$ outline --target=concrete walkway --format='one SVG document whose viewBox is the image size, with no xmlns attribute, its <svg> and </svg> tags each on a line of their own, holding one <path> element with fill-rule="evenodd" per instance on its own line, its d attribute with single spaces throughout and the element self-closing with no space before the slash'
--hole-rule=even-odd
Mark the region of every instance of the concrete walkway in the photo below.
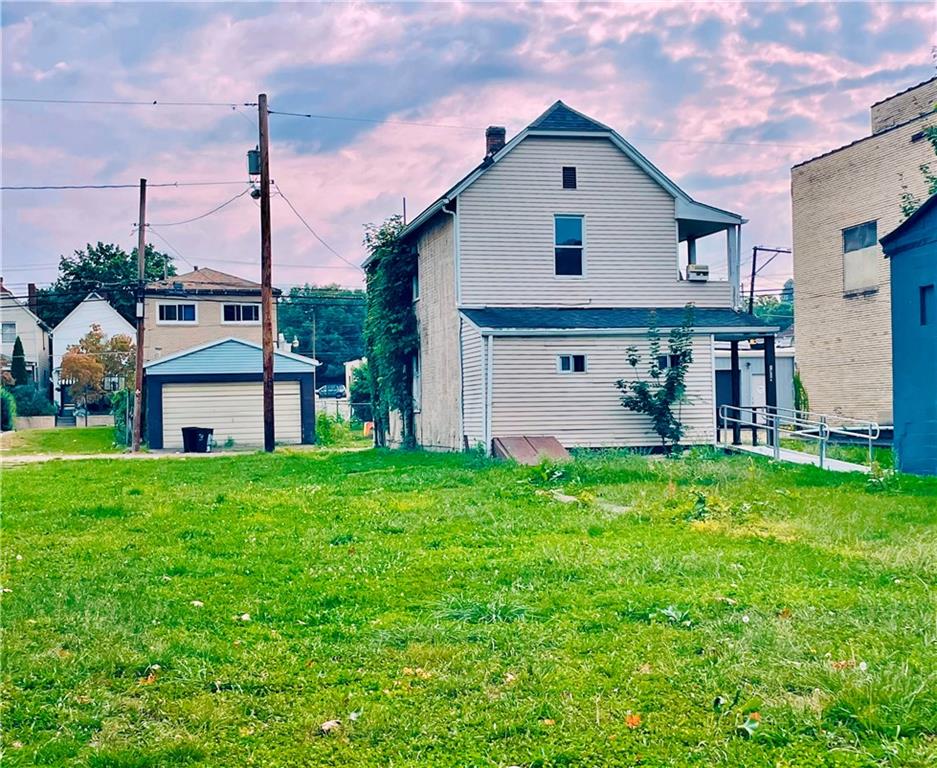
<svg viewBox="0 0 937 768">
<path fill-rule="evenodd" d="M 130 453 L 66 454 L 15 454 L 11 455 L 0 452 L 0 468 L 4 469 L 18 466 L 56 461 L 105 460 L 137 460 L 160 459 L 205 459 L 224 456 L 246 455 L 242 452 L 227 452 L 197 453 L 153 452 Z"/>
<path fill-rule="evenodd" d="M 780 460 L 798 464 L 819 466 L 819 456 L 812 454 L 784 448 L 780 448 Z M 827 457 L 824 462 L 824 469 L 839 472 L 854 472 L 869 473 L 870 470 L 868 466 L 838 460 Z M 744 445 L 729 445 L 723 446 L 731 450 L 760 455 L 774 460 L 774 452 L 771 447 L 762 445 L 755 446 L 742 444 Z"/>
</svg>

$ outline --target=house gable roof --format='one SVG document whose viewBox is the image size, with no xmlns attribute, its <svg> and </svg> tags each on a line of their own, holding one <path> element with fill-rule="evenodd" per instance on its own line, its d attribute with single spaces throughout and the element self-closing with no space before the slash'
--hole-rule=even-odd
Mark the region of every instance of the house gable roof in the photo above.
<svg viewBox="0 0 937 768">
<path fill-rule="evenodd" d="M 263 368 L 262 349 L 261 345 L 242 339 L 229 337 L 193 347 L 146 363 L 144 367 L 148 375 L 189 374 L 215 374 L 262 373 Z M 274 368 L 276 373 L 304 373 L 311 372 L 320 364 L 317 360 L 292 353 L 274 350 Z"/>
<path fill-rule="evenodd" d="M 886 257 L 891 257 L 903 251 L 928 242 L 937 242 L 937 228 L 931 220 L 937 218 L 937 194 L 934 194 L 926 201 L 909 217 L 891 232 L 880 239 Z"/>
<path fill-rule="evenodd" d="M 741 215 L 697 202 L 683 190 L 614 130 L 573 109 L 561 101 L 557 101 L 526 128 L 514 137 L 499 151 L 483 161 L 417 216 L 400 234 L 402 239 L 410 238 L 421 230 L 424 225 L 481 176 L 505 158 L 522 141 L 531 136 L 552 136 L 587 139 L 604 138 L 608 139 L 650 177 L 675 199 L 676 218 L 710 222 L 718 229 L 720 225 L 741 224 L 745 221 Z M 371 261 L 370 256 L 362 266 L 367 266 Z"/>
<path fill-rule="evenodd" d="M 611 132 L 610 128 L 569 107 L 563 102 L 558 100 L 533 122 L 528 126 L 529 130 L 585 132 L 591 131 L 598 132 Z"/>
<path fill-rule="evenodd" d="M 119 323 L 126 327 L 125 332 L 131 335 L 134 331 L 133 326 L 103 297 L 95 291 L 92 291 L 68 313 L 64 319 L 57 324 L 53 330 L 53 336 L 61 328 L 66 325 L 75 313 L 87 302 L 91 301 L 100 302 L 101 306 L 97 308 L 100 311 L 112 315 Z"/>
<path fill-rule="evenodd" d="M 0 300 L 6 301 L 11 303 L 28 314 L 36 323 L 39 327 L 47 333 L 51 333 L 51 327 L 29 308 L 28 304 L 15 296 L 2 282 L 2 278 L 0 278 Z"/>
<path fill-rule="evenodd" d="M 185 293 L 202 294 L 236 294 L 241 295 L 254 293 L 259 294 L 262 288 L 261 284 L 234 275 L 210 268 L 202 267 L 181 275 L 172 276 L 165 279 L 148 283 L 145 290 L 149 294 L 157 294 L 178 292 L 179 285 Z M 281 292 L 277 289 L 273 289 L 276 296 Z"/>
</svg>

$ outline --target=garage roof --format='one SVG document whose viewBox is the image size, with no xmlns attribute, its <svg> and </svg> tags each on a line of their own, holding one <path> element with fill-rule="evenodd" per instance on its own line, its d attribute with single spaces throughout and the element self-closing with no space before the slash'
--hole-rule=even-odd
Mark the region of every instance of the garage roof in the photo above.
<svg viewBox="0 0 937 768">
<path fill-rule="evenodd" d="M 168 356 L 144 364 L 147 374 L 224 374 L 263 373 L 262 346 L 245 340 L 231 337 L 190 348 Z M 319 365 L 319 361 L 288 352 L 274 351 L 274 370 L 278 373 L 310 373 Z"/>
</svg>

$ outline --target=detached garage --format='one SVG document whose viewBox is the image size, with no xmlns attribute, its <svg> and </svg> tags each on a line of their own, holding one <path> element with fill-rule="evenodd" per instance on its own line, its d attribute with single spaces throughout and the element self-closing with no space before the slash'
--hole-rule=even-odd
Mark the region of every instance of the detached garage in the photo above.
<svg viewBox="0 0 937 768">
<path fill-rule="evenodd" d="M 263 442 L 262 348 L 258 345 L 241 339 L 229 338 L 188 349 L 144 365 L 145 374 L 147 442 L 151 449 L 182 449 L 182 427 L 206 427 L 214 430 L 214 439 L 217 445 L 260 446 Z M 313 443 L 315 439 L 314 376 L 317 361 L 291 353 L 277 351 L 274 355 L 274 405 L 276 442 L 284 444 Z"/>
</svg>

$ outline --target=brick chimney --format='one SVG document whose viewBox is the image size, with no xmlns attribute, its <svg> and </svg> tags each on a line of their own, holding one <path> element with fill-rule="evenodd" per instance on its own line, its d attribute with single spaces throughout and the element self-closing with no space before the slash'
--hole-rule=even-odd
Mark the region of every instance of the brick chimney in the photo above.
<svg viewBox="0 0 937 768">
<path fill-rule="evenodd" d="M 496 126 L 489 126 L 486 130 L 486 157 L 491 157 L 499 151 L 505 146 L 506 130 L 504 127 Z"/>
<path fill-rule="evenodd" d="M 28 283 L 27 292 L 28 300 L 27 302 L 29 310 L 38 316 L 38 308 L 37 289 L 35 283 Z"/>
</svg>

